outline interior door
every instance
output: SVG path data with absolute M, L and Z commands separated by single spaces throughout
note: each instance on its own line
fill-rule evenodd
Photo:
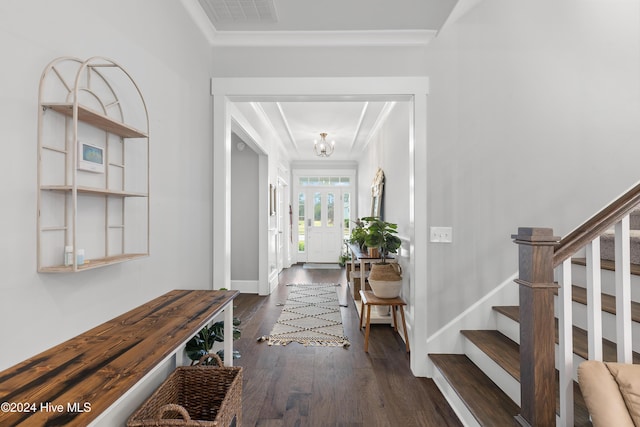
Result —
M 285 213 L 285 191 L 286 187 L 279 180 L 278 184 L 276 200 L 277 206 L 277 225 L 276 258 L 277 258 L 276 262 L 278 273 L 284 268 L 285 246 L 285 235 L 286 219 L 289 215 L 288 208 Z
M 336 189 L 318 189 L 307 190 L 306 200 L 310 201 L 307 205 L 307 261 L 312 262 L 321 263 L 338 262 L 339 257 L 342 245 L 341 227 L 342 221 L 342 199 L 340 190 Z

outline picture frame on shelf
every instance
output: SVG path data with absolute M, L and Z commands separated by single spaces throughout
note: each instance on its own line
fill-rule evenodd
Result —
M 78 141 L 77 169 L 95 173 L 105 173 L 105 156 L 104 149 L 101 147 L 80 141 Z

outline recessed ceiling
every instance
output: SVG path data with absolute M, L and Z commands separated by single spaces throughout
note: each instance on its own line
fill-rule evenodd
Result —
M 277 136 L 283 150 L 291 161 L 296 162 L 318 161 L 324 163 L 340 161 L 357 162 L 380 126 L 384 123 L 389 113 L 398 101 L 386 100 L 354 100 L 333 98 L 335 99 L 322 101 L 298 100 L 289 100 L 250 102 L 235 102 L 236 108 L 247 117 L 254 117 L 257 113 L 270 125 Z M 327 142 L 335 141 L 335 152 L 328 158 L 320 158 L 313 152 L 314 141 L 319 140 L 322 132 L 327 133 Z
M 278 102 L 281 111 L 282 121 L 288 125 L 289 145 L 296 150 L 298 159 L 313 159 L 313 142 L 318 139 L 321 132 L 327 132 L 327 141 L 336 141 L 336 149 L 332 156 L 334 160 L 349 160 L 353 158 L 353 154 L 358 153 L 359 148 L 364 145 L 371 129 L 384 104 L 380 102 L 336 102 Z

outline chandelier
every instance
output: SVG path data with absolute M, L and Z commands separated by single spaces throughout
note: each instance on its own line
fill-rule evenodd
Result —
M 329 157 L 333 153 L 335 145 L 335 141 L 333 141 L 329 144 L 326 140 L 327 133 L 323 132 L 324 133 L 320 133 L 321 141 L 315 140 L 314 143 L 314 150 L 316 155 L 320 157 Z

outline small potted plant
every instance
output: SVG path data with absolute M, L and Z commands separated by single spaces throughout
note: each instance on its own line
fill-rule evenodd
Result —
M 192 361 L 191 365 L 200 360 L 202 356 L 210 353 L 213 347 L 216 342 L 224 342 L 224 321 L 219 321 L 214 323 L 210 326 L 206 326 L 187 342 L 185 349 L 187 355 Z M 241 322 L 238 318 L 233 318 L 233 340 L 239 339 L 241 332 L 237 327 Z M 237 359 L 241 357 L 240 353 L 234 349 L 232 358 Z M 224 350 L 220 350 L 215 353 L 224 361 Z
M 381 298 L 395 298 L 399 296 L 402 286 L 401 266 L 397 263 L 388 263 L 387 258 L 390 253 L 396 254 L 401 245 L 401 241 L 397 235 L 397 224 L 384 221 L 377 217 L 366 217 L 362 219 L 366 224 L 367 234 L 365 240 L 365 244 L 370 248 L 378 248 L 382 260 L 380 263 L 372 264 L 369 280 L 373 294 Z
M 365 245 L 365 240 L 367 235 L 367 231 L 365 227 L 365 224 L 362 220 L 358 219 L 354 221 L 355 227 L 352 228 L 349 240 L 350 243 L 358 245 L 360 249 L 364 249 Z
M 341 267 L 345 267 L 347 262 L 351 259 L 350 255 L 345 253 L 344 253 L 339 256 L 339 264 Z

